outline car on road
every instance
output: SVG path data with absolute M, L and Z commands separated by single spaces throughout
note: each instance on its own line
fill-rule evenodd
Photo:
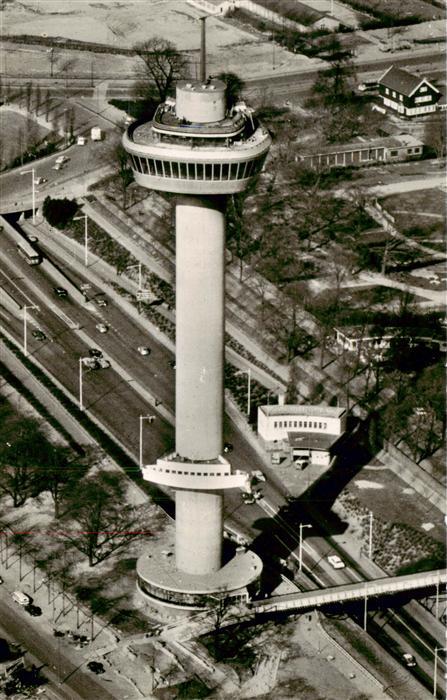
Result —
M 171 368 L 176 369 L 176 360 L 169 360 L 169 363 L 168 363 Z
M 96 329 L 101 333 L 105 333 L 108 331 L 108 327 L 106 324 L 102 323 L 98 323 L 96 326 Z
M 267 480 L 261 470 L 254 470 L 251 474 L 254 479 L 260 482 L 264 482 Z
M 59 297 L 61 298 L 65 298 L 68 296 L 68 292 L 65 288 L 61 287 L 55 287 L 54 290 L 55 294 Z
M 107 300 L 105 298 L 101 297 L 99 298 L 95 298 L 95 300 L 94 300 L 97 306 L 102 307 L 106 307 L 108 304 Z
M 61 155 L 57 157 L 55 161 L 56 164 L 63 164 L 69 161 L 68 157 L 64 155 Z
M 46 338 L 46 336 L 44 332 L 39 329 L 33 329 L 32 332 L 32 336 L 36 339 L 40 341 L 44 341 Z
M 228 442 L 225 442 L 223 446 L 223 452 L 225 453 L 229 453 L 233 451 L 233 447 L 232 443 Z
M 139 346 L 137 349 L 139 354 L 146 356 L 150 354 L 151 352 L 150 348 L 146 346 Z
M 36 177 L 34 181 L 34 184 L 37 185 L 43 184 L 47 182 L 47 179 L 43 177 Z
M 402 655 L 402 657 L 406 666 L 409 667 L 414 667 L 417 665 L 415 659 L 413 655 L 407 652 Z
M 342 560 L 338 555 L 329 555 L 327 558 L 328 563 L 335 569 L 341 569 L 345 568 L 345 564 Z
M 12 597 L 14 601 L 23 606 L 28 606 L 32 603 L 30 596 L 29 596 L 21 591 L 15 591 L 12 593 Z
M 103 354 L 101 350 L 96 348 L 91 348 L 88 350 L 90 357 L 99 358 L 103 356 Z
M 0 575 L 0 583 L 1 585 L 4 581 L 2 577 Z
M 95 661 L 91 661 L 87 663 L 87 668 L 91 671 L 96 674 L 101 674 L 105 673 L 105 669 L 103 664 L 99 662 Z

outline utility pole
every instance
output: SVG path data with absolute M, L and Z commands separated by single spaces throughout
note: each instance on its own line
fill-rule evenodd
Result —
M 202 83 L 206 83 L 206 27 L 205 23 L 208 16 L 207 15 L 199 18 L 201 25 L 201 35 L 200 58 L 200 79 Z
M 302 557 L 303 541 L 303 537 L 302 532 L 304 528 L 310 528 L 313 526 L 309 524 L 304 524 L 300 523 L 299 526 L 299 571 L 301 574 L 302 570 Z
M 367 629 L 367 603 L 368 589 L 367 584 L 365 581 L 364 592 L 364 609 L 363 624 L 363 628 L 365 632 Z
M 155 420 L 155 416 L 153 415 L 144 416 L 140 415 L 139 418 L 139 465 L 141 469 L 143 465 L 143 420 L 148 420 L 150 424 Z
M 372 559 L 373 548 L 372 544 L 373 530 L 373 514 L 371 510 L 369 513 L 369 542 L 368 553 L 369 559 Z

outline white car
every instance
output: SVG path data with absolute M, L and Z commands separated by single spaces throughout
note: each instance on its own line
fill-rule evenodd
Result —
M 408 653 L 404 653 L 402 657 L 407 667 L 412 667 L 416 666 L 416 661 L 413 655 L 407 652 Z
M 329 555 L 327 558 L 328 563 L 335 569 L 341 569 L 345 568 L 345 564 L 342 560 L 338 555 Z
M 137 349 L 139 354 L 145 356 L 149 355 L 151 351 L 149 347 L 145 346 L 139 346 Z
M 108 327 L 106 324 L 102 323 L 98 323 L 96 326 L 96 329 L 101 333 L 105 333 L 108 331 Z
M 261 482 L 265 482 L 266 480 L 264 475 L 261 470 L 256 470 L 251 473 L 252 478 L 254 478 L 258 481 Z
M 68 158 L 64 155 L 60 155 L 62 156 L 58 156 L 55 161 L 56 164 L 63 164 L 68 161 Z
M 13 600 L 19 604 L 19 605 L 26 606 L 30 605 L 31 601 L 31 598 L 26 594 L 20 591 L 13 591 L 12 596 Z

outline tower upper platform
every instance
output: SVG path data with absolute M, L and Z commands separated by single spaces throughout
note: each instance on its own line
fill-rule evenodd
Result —
M 252 178 L 260 172 L 271 143 L 270 134 L 253 118 L 253 111 L 243 102 L 238 102 L 227 111 L 225 100 L 225 84 L 218 80 L 209 80 L 204 83 L 197 81 L 180 81 L 177 85 L 175 98 L 169 98 L 158 107 L 151 122 L 140 121 L 130 125 L 123 137 L 123 144 L 130 157 L 135 179 L 138 184 L 152 189 L 192 195 L 229 194 L 244 190 Z

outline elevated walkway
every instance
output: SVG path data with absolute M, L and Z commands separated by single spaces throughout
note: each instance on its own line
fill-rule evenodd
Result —
M 253 601 L 251 605 L 252 610 L 257 613 L 268 613 L 289 610 L 309 609 L 329 604 L 373 597 L 417 589 L 434 588 L 447 581 L 447 569 L 399 576 L 382 578 L 364 582 L 330 587 L 324 589 L 273 597 L 260 601 Z

